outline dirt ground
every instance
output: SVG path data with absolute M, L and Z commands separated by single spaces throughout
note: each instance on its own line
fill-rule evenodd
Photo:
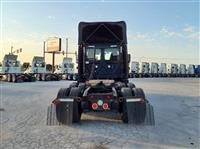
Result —
M 71 82 L 69 81 L 62 81 L 22 83 L 12 83 L 0 82 L 0 104 L 0 123 L 1 127 L 0 132 L 0 149 L 60 149 L 64 148 L 75 149 L 134 149 L 132 148 L 141 149 L 154 149 L 193 148 L 200 148 L 200 83 L 200 79 L 196 78 L 156 78 L 152 79 L 148 78 L 141 78 L 139 79 L 129 79 L 138 87 L 143 88 L 149 101 L 154 107 L 156 126 L 147 126 L 124 124 L 120 120 L 112 118 L 108 118 L 95 115 L 84 114 L 81 119 L 81 122 L 72 126 L 46 126 L 46 113 L 47 107 L 56 96 L 59 88 L 68 86 Z

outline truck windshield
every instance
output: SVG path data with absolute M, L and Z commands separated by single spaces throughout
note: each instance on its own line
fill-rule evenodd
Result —
M 104 58 L 105 60 L 118 61 L 119 59 L 119 54 L 120 56 L 119 51 L 119 49 L 117 48 L 107 48 L 105 49 L 104 50 Z
M 74 64 L 72 63 L 66 63 L 65 65 L 64 63 L 64 68 L 74 68 Z
M 35 67 L 45 67 L 45 64 L 43 63 L 37 63 L 36 62 Z
M 99 49 L 92 48 L 88 48 L 86 51 L 86 59 L 89 60 L 95 60 L 99 61 L 101 60 L 114 61 L 118 61 L 120 58 L 120 52 L 119 48 L 97 48 Z
M 7 62 L 6 65 L 6 67 L 19 67 L 19 63 L 17 62 Z
M 101 49 L 89 48 L 88 48 L 86 52 L 86 58 L 89 60 L 95 60 L 93 59 L 97 60 L 101 60 Z

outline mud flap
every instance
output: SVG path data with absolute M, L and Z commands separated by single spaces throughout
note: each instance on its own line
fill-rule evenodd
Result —
M 47 113 L 47 125 L 51 125 L 49 126 L 55 125 L 59 125 L 59 123 L 56 116 L 56 106 L 54 104 L 50 104 L 52 105 L 48 106 Z
M 61 123 L 62 124 L 67 125 L 71 125 L 73 121 L 73 104 L 75 103 L 71 102 L 62 102 L 60 106 L 61 106 L 60 109 L 57 110 L 57 118 L 59 118 L 59 120 Z
M 146 113 L 145 120 L 144 124 L 147 125 L 155 125 L 154 112 L 153 106 L 148 103 L 146 103 Z
M 146 106 L 145 105 L 138 102 L 137 103 L 135 102 L 126 102 L 127 109 L 128 123 L 131 124 L 140 124 L 144 123 L 145 119 L 146 110 Z

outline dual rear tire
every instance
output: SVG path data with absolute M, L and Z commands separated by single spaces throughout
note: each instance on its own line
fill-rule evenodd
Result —
M 56 115 L 57 119 L 61 124 L 70 125 L 70 124 L 79 122 L 81 117 L 81 113 L 80 106 L 75 97 L 78 97 L 80 93 L 80 92 L 79 88 L 75 87 L 71 87 L 73 88 L 61 88 L 58 93 L 57 98 L 62 99 L 68 98 L 69 99 L 73 99 L 73 101 L 71 102 L 63 102 L 59 103 L 56 107 Z
M 7 82 L 17 82 L 17 75 L 13 74 L 7 74 L 6 78 L 7 76 Z

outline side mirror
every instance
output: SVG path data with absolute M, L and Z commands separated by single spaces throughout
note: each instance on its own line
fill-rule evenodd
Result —
M 131 55 L 129 53 L 128 55 L 128 63 L 130 63 L 131 59 Z

